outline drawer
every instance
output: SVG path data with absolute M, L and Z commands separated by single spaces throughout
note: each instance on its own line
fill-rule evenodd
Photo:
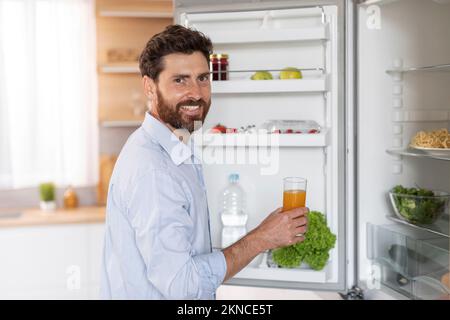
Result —
M 372 265 L 377 267 L 379 271 L 379 281 L 383 284 L 414 299 L 450 299 L 450 289 L 441 281 L 444 275 L 449 272 L 449 239 L 429 232 L 402 225 L 377 225 L 367 224 L 367 232 L 367 250 L 368 258 L 372 261 Z

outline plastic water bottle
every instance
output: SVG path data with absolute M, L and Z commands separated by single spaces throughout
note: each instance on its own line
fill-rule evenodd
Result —
M 239 183 L 239 175 L 234 173 L 229 175 L 229 185 L 223 190 L 220 209 L 221 219 L 223 225 L 222 234 L 222 247 L 224 248 L 234 243 L 246 234 L 246 225 L 248 217 L 245 211 L 245 194 Z

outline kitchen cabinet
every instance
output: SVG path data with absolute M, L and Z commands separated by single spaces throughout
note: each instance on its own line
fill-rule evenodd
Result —
M 112 120 L 116 125 L 124 120 L 126 124 L 130 121 L 142 121 L 146 105 L 146 99 L 142 91 L 140 73 L 137 58 L 151 36 L 161 31 L 173 21 L 172 1 L 151 1 L 133 0 L 129 1 L 119 0 L 100 0 L 96 2 L 97 26 L 97 54 L 99 86 L 99 121 L 107 127 Z M 110 60 L 114 56 L 114 61 Z
M 149 39 L 155 34 L 162 31 L 166 26 L 172 23 L 173 18 L 172 1 L 115 0 L 97 0 L 96 5 L 98 86 L 98 100 L 100 133 L 99 141 L 101 164 L 97 196 L 98 200 L 97 204 L 102 205 L 106 204 L 107 186 L 112 170 L 113 160 L 130 134 L 141 124 L 147 107 L 147 100 L 143 92 L 137 58 Z M 114 57 L 114 61 L 110 60 Z
M 88 224 L 31 226 L 16 228 L 0 228 L 0 289 L 0 299 L 98 299 L 99 281 L 104 228 L 104 223 L 90 223 Z

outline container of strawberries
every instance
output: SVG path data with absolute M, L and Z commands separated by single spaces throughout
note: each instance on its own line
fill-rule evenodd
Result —
M 267 120 L 261 127 L 261 129 L 265 129 L 268 133 L 275 134 L 316 134 L 321 132 L 321 128 L 316 121 L 310 120 Z

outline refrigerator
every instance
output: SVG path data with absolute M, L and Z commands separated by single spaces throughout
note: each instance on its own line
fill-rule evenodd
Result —
M 315 272 L 305 263 L 296 268 L 281 268 L 270 264 L 270 252 L 262 253 L 226 284 L 233 285 L 309 290 L 334 291 L 349 299 L 449 299 L 450 289 L 445 277 L 450 266 L 448 209 L 432 224 L 414 224 L 395 215 L 388 192 L 397 185 L 450 192 L 450 153 L 440 154 L 409 148 L 410 141 L 418 131 L 449 129 L 450 113 L 450 0 L 362 0 L 230 1 L 174 0 L 175 23 L 199 30 L 212 39 L 215 53 L 228 55 L 228 80 L 212 81 L 212 105 L 202 130 L 203 167 L 208 198 L 212 244 L 215 249 L 221 249 L 220 196 L 230 173 L 238 173 L 246 196 L 247 230 L 253 229 L 274 209 L 283 205 L 283 179 L 292 175 L 308 179 L 307 207 L 324 213 L 329 228 L 338 238 L 324 269 Z M 214 134 L 207 130 L 219 123 L 231 128 L 262 127 L 267 120 L 314 120 L 321 126 L 320 134 L 262 134 L 258 131 L 221 134 Z M 303 79 L 278 80 L 280 69 L 292 67 L 302 70 Z M 272 80 L 256 81 L 250 78 L 257 70 L 269 70 L 273 76 Z

